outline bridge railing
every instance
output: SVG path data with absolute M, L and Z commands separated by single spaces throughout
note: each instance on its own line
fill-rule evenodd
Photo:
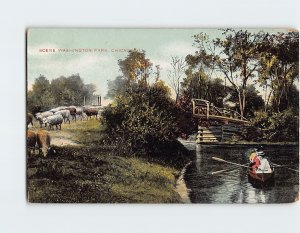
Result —
M 232 119 L 244 122 L 248 122 L 248 120 L 239 113 L 236 111 L 229 109 L 216 107 L 213 104 L 206 100 L 200 99 L 192 99 L 193 109 L 193 115 L 196 117 L 205 117 L 208 119 L 211 117 L 226 119 L 230 120 L 231 119 Z

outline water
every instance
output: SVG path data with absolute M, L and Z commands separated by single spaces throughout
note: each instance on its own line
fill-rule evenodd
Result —
M 268 186 L 256 186 L 249 182 L 246 168 L 236 166 L 216 161 L 211 158 L 213 156 L 225 159 L 225 160 L 247 165 L 248 160 L 244 155 L 247 150 L 254 146 L 201 146 L 190 143 L 185 144 L 188 149 L 192 150 L 195 155 L 195 160 L 188 166 L 184 177 L 187 188 L 191 190 L 189 196 L 192 203 L 285 203 L 294 202 L 299 191 L 299 173 L 283 168 L 276 169 L 274 182 Z M 264 150 L 269 160 L 277 164 L 287 165 L 291 168 L 299 170 L 299 150 L 298 146 L 283 146 L 273 145 L 271 146 L 264 146 Z M 212 172 L 229 169 L 228 171 L 212 175 Z

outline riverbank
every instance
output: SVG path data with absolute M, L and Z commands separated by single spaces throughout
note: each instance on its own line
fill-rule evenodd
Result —
M 95 120 L 73 122 L 69 125 L 65 123 L 62 127 L 62 131 L 49 131 L 54 143 L 53 148 L 56 152 L 45 158 L 38 156 L 31 156 L 27 158 L 27 197 L 29 202 L 38 203 L 131 203 L 178 203 L 182 201 L 176 190 L 176 182 L 180 174 L 181 169 L 188 160 L 184 154 L 184 148 L 179 149 L 177 154 L 170 154 L 159 157 L 148 157 L 135 155 L 121 156 L 114 154 L 112 146 L 105 145 L 99 139 L 101 138 L 99 121 Z M 176 149 L 182 145 L 172 145 L 174 149 L 171 153 L 178 150 Z
M 187 204 L 191 203 L 191 201 L 189 195 L 190 189 L 187 188 L 184 178 L 186 171 L 187 167 L 193 162 L 191 160 L 190 162 L 186 164 L 182 170 L 180 175 L 178 179 L 177 178 L 176 186 L 176 190 L 179 195 L 181 199 L 181 202 Z

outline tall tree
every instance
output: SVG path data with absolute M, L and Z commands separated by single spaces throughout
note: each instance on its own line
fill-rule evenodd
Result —
M 186 63 L 183 57 L 173 56 L 171 58 L 172 60 L 171 65 L 172 69 L 168 71 L 168 76 L 171 88 L 174 90 L 175 94 L 175 100 L 177 104 L 179 97 L 181 87 L 181 83 L 183 78 L 186 65 Z
M 261 56 L 259 62 L 259 82 L 264 86 L 267 91 L 267 87 L 269 90 L 266 103 L 268 107 L 270 100 L 272 103 L 273 109 L 278 112 L 290 107 L 292 105 L 292 101 L 289 97 L 289 93 L 293 90 L 293 86 L 296 80 L 299 79 L 299 69 L 298 65 L 299 61 L 299 32 L 289 32 L 287 33 L 279 33 L 275 34 L 267 35 L 261 43 L 259 48 Z
M 216 45 L 210 41 L 209 36 L 204 33 L 200 33 L 194 36 L 194 41 L 193 46 L 197 48 L 196 54 L 191 54 L 187 55 L 185 59 L 188 66 L 186 73 L 189 77 L 189 79 L 192 79 L 197 82 L 198 85 L 207 79 L 208 80 L 207 85 L 203 86 L 193 98 L 197 98 L 212 99 L 212 96 L 210 90 L 211 86 L 210 86 L 213 75 L 215 73 L 216 63 Z M 194 76 L 197 76 L 196 80 Z
M 148 84 L 152 68 L 152 64 L 149 59 L 148 60 L 145 56 L 145 51 L 139 52 L 141 51 L 135 50 L 130 50 L 128 55 L 125 59 L 121 60 L 118 61 L 119 66 L 124 76 L 129 84 L 135 83 L 139 83 Z
M 245 108 L 246 104 L 246 90 L 248 81 L 255 76 L 258 68 L 258 61 L 259 53 L 257 47 L 259 43 L 265 36 L 263 32 L 255 33 L 251 33 L 246 30 L 225 29 L 222 34 L 226 37 L 224 39 L 218 38 L 213 42 L 217 47 L 217 49 L 221 51 L 219 55 L 216 56 L 216 62 L 218 67 L 218 71 L 222 73 L 230 83 L 235 90 L 238 96 L 239 102 L 239 109 L 242 116 L 244 115 Z

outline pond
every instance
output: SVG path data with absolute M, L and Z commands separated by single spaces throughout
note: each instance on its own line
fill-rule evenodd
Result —
M 299 192 L 299 173 L 282 167 L 275 170 L 274 182 L 266 186 L 257 186 L 249 181 L 247 172 L 247 168 L 234 166 L 226 163 L 213 160 L 212 157 L 218 157 L 233 162 L 241 164 L 247 164 L 248 160 L 244 153 L 250 148 L 256 147 L 255 146 L 237 145 L 197 145 L 189 143 L 184 145 L 193 152 L 195 156 L 194 160 L 187 168 L 184 177 L 187 188 L 190 190 L 189 197 L 192 203 L 285 203 L 294 202 Z M 288 165 L 289 168 L 299 170 L 299 147 L 294 145 L 265 145 L 264 151 L 271 162 L 282 165 Z M 211 173 L 225 169 L 226 171 L 215 174 Z

